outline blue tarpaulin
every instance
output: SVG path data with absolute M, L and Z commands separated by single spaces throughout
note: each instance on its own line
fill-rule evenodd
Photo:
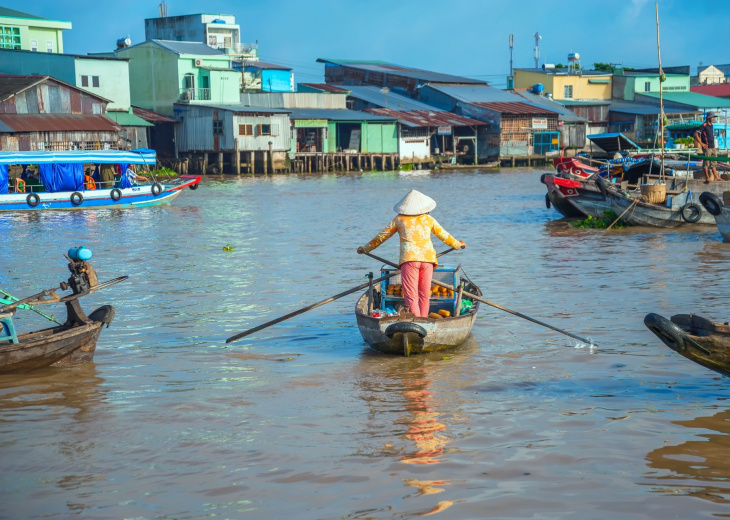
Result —
M 121 174 L 121 179 L 119 187 L 120 189 L 131 188 L 132 186 L 131 180 L 126 172 L 130 164 L 124 163 L 120 163 L 119 166 Z
M 8 166 L 0 164 L 0 194 L 8 194 L 8 183 L 9 179 L 8 170 Z
M 82 163 L 54 163 L 50 164 L 39 164 L 40 174 L 40 180 L 45 187 L 47 192 L 79 191 L 84 189 L 84 175 Z

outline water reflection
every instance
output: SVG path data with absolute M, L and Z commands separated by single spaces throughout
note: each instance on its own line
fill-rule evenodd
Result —
M 704 430 L 708 433 L 699 433 L 691 439 L 677 445 L 666 445 L 649 453 L 646 458 L 649 467 L 662 473 L 659 477 L 653 473 L 649 478 L 657 481 L 651 484 L 656 486 L 655 491 L 662 494 L 690 496 L 722 504 L 730 504 L 730 459 L 727 455 L 730 451 L 730 408 L 709 417 L 700 417 L 685 421 L 674 421 L 673 424 L 681 425 L 696 431 Z
M 391 458 L 398 462 L 389 476 L 397 478 L 407 487 L 414 489 L 403 497 L 404 501 L 418 500 L 406 515 L 426 516 L 446 510 L 456 502 L 439 497 L 440 501 L 426 503 L 423 497 L 445 493 L 453 483 L 450 479 L 443 478 L 438 465 L 448 461 L 449 446 L 459 434 L 461 428 L 467 428 L 471 419 L 463 413 L 461 393 L 454 387 L 464 382 L 463 368 L 468 365 L 469 355 L 478 349 L 477 341 L 471 339 L 457 350 L 405 358 L 397 358 L 366 352 L 356 373 L 361 391 L 360 396 L 367 404 L 370 430 L 368 442 L 378 438 L 380 445 L 364 450 L 374 456 Z

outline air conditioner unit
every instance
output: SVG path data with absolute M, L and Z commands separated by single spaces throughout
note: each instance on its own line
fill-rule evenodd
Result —
M 203 64 L 202 59 L 195 59 L 194 61 L 194 65 L 197 67 L 201 67 Z

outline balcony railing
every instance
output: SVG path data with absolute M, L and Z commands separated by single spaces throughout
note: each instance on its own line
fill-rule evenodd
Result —
M 207 101 L 211 100 L 211 88 L 185 88 L 181 90 L 179 99 L 182 101 Z
M 235 43 L 227 49 L 226 49 L 228 54 L 234 54 L 252 56 L 258 56 L 258 44 L 244 43 Z

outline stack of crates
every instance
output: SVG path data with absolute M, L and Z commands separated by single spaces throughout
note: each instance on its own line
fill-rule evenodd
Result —
M 401 276 L 402 275 L 398 274 L 381 282 L 381 292 L 382 298 L 381 309 L 386 309 L 391 308 L 395 310 L 404 305 L 404 297 L 392 294 L 388 294 L 388 286 L 402 285 Z M 439 266 L 434 270 L 432 280 L 450 285 L 455 288 L 458 288 L 457 274 L 460 267 Z M 450 312 L 452 316 L 459 315 L 455 312 L 456 294 L 452 296 L 437 296 L 431 295 L 430 304 L 430 312 L 437 312 L 440 310 L 446 310 Z M 381 269 L 381 276 L 385 276 L 393 271 L 392 269 Z

